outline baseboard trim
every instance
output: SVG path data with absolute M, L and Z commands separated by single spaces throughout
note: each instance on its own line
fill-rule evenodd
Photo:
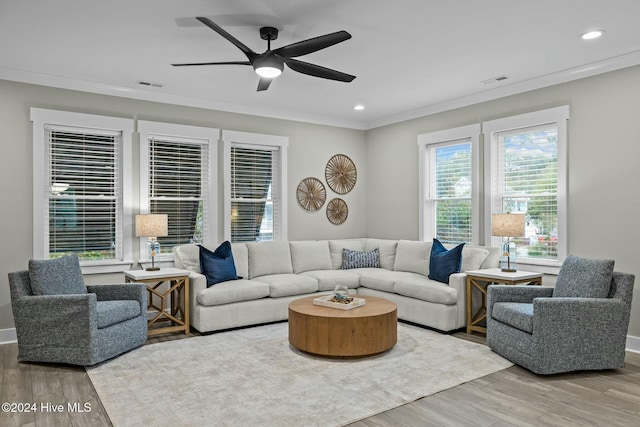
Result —
M 627 335 L 626 344 L 626 350 L 638 353 L 640 353 L 640 337 L 630 336 L 632 335 Z
M 8 344 L 12 343 L 17 342 L 17 337 L 15 328 L 10 328 L 8 329 L 0 329 L 0 345 L 4 344 Z

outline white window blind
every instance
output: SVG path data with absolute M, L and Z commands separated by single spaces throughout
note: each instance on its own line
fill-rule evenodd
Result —
M 558 227 L 558 158 L 557 125 L 551 124 L 497 133 L 498 162 L 497 182 L 500 206 L 496 206 L 498 212 L 526 214 L 527 224 L 525 235 L 517 239 L 520 256 L 553 260 L 557 259 Z
M 112 260 L 121 258 L 122 248 L 119 233 L 121 229 L 121 198 L 122 187 L 120 179 L 121 149 L 122 132 L 57 126 L 45 126 L 45 132 L 48 149 L 48 203 L 45 207 L 45 218 L 49 218 L 48 243 L 48 256 L 52 258 L 74 253 L 83 261 Z
M 257 147 L 236 144 L 232 144 L 230 150 L 230 175 L 231 229 L 231 242 L 241 242 L 271 240 L 278 237 L 278 231 L 281 227 L 280 221 L 281 215 L 280 172 L 280 152 L 278 147 Z
M 158 238 L 161 245 L 161 254 L 170 254 L 173 246 L 193 242 L 204 242 L 205 230 L 208 224 L 205 200 L 208 190 L 209 156 L 208 152 L 209 146 L 205 143 L 195 143 L 177 139 L 158 136 L 151 136 L 149 143 L 149 213 L 162 213 L 168 215 L 168 236 Z
M 430 182 L 429 196 L 426 200 L 427 210 L 431 217 L 429 222 L 435 226 L 435 237 L 444 243 L 472 242 L 472 148 L 470 140 L 466 139 L 439 145 L 430 145 L 426 154 L 429 158 Z

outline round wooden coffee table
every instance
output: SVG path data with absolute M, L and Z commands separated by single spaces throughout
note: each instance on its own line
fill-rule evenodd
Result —
M 289 341 L 292 346 L 303 351 L 319 355 L 337 357 L 357 357 L 371 355 L 383 352 L 393 347 L 397 341 L 397 305 L 385 299 L 371 296 L 357 296 L 366 300 L 366 305 L 348 310 L 344 310 L 328 307 L 314 305 L 312 300 L 318 296 L 311 296 L 292 301 L 289 305 Z

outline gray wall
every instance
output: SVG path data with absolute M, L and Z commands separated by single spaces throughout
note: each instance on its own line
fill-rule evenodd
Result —
M 639 249 L 640 239 L 640 227 L 636 223 L 640 218 L 640 66 L 625 69 L 454 110 L 366 131 L 366 169 L 369 173 L 366 187 L 367 219 L 366 235 L 370 237 L 418 239 L 418 159 L 417 135 L 424 133 L 568 104 L 571 110 L 568 131 L 568 205 L 568 253 L 587 257 L 615 259 L 617 270 L 640 275 Z M 640 337 L 640 284 L 636 282 L 629 335 Z
M 0 330 L 13 327 L 7 273 L 27 268 L 28 260 L 32 258 L 32 187 L 32 125 L 29 119 L 30 107 L 35 107 L 201 126 L 209 126 L 224 129 L 288 136 L 288 237 L 292 240 L 361 237 L 365 235 L 365 203 L 366 185 L 364 132 L 341 128 L 178 106 L 5 81 L 0 80 L 0 192 L 3 202 L 0 211 L 0 238 L 2 243 L 0 257 Z M 349 207 L 349 217 L 344 224 L 337 226 L 329 223 L 323 210 L 311 214 L 299 207 L 295 198 L 295 189 L 303 178 L 311 176 L 324 180 L 324 167 L 329 158 L 339 153 L 349 156 L 357 166 L 359 176 L 354 190 L 343 196 Z M 87 283 L 123 282 L 123 275 L 87 275 Z M 138 138 L 134 136 L 134 195 L 137 201 Z M 219 190 L 219 218 L 222 219 L 222 192 Z M 327 187 L 328 199 L 337 196 Z M 221 172 L 218 176 L 221 189 L 222 179 Z M 137 254 L 137 244 L 134 248 L 134 259 Z M 218 237 L 222 238 L 221 223 Z

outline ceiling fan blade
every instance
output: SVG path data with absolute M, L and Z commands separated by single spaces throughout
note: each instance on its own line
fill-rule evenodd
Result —
M 356 78 L 356 76 L 351 75 L 341 72 L 317 65 L 293 59 L 289 59 L 284 62 L 287 66 L 295 71 L 312 76 L 333 80 L 346 82 L 350 82 Z
M 259 83 L 257 89 L 257 91 L 264 91 L 268 89 L 270 85 L 273 80 L 272 78 L 260 78 Z
M 274 53 L 288 59 L 308 54 L 328 47 L 350 39 L 351 35 L 345 31 L 339 31 L 337 32 L 328 34 L 288 45 L 274 50 Z
M 253 65 L 248 61 L 230 61 L 226 62 L 214 62 L 192 63 L 186 63 L 170 64 L 173 66 L 191 66 L 212 65 Z
M 209 19 L 205 17 L 196 17 L 196 19 L 215 31 L 233 44 L 241 50 L 247 57 L 251 61 L 257 54 L 252 50 L 233 36 L 227 32 L 222 28 Z

